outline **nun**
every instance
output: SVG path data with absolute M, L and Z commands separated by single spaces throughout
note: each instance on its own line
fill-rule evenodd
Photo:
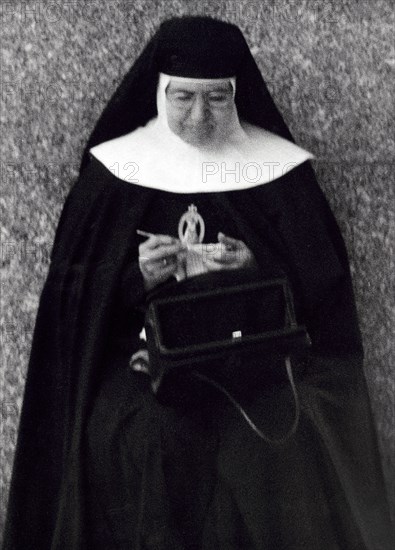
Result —
M 9 500 L 3 550 L 84 550 L 88 549 L 223 550 L 384 550 L 390 547 L 390 524 L 378 448 L 363 369 L 363 354 L 346 249 L 334 217 L 316 180 L 310 161 L 315 157 L 295 143 L 270 95 L 241 31 L 234 25 L 211 18 L 187 16 L 164 21 L 119 86 L 103 112 L 84 149 L 80 173 L 65 202 L 54 241 L 49 271 L 40 301 L 28 371 Z M 299 323 L 306 326 L 312 343 L 308 358 L 295 376 L 300 411 L 297 427 L 279 444 L 258 436 L 229 400 L 213 392 L 207 400 L 191 400 L 191 406 L 162 403 L 153 392 L 143 331 L 145 305 L 150 291 L 171 289 L 214 273 L 219 279 L 249 269 L 285 274 L 292 288 Z M 292 417 L 292 387 L 274 382 L 251 387 L 246 413 L 267 433 L 285 433 Z

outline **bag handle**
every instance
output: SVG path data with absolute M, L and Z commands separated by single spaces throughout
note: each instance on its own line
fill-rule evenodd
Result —
M 285 443 L 296 431 L 300 417 L 300 405 L 292 370 L 291 360 L 290 356 L 285 356 L 285 363 L 287 376 L 290 383 L 293 395 L 295 408 L 294 420 L 290 428 L 286 434 L 279 438 L 270 438 L 262 432 L 252 420 L 241 405 L 237 401 L 221 384 L 195 370 L 191 372 L 192 375 L 201 380 L 209 384 L 225 395 L 231 403 L 241 415 L 250 427 L 257 435 L 261 439 L 270 444 L 279 445 Z

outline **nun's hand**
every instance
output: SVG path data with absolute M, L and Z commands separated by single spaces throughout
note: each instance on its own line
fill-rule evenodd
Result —
M 139 267 L 144 279 L 145 290 L 149 291 L 157 285 L 164 282 L 177 272 L 178 265 L 185 253 L 184 248 L 179 239 L 166 235 L 157 234 L 151 236 L 139 246 Z
M 204 260 L 207 269 L 210 271 L 226 269 L 236 269 L 252 267 L 256 265 L 256 261 L 252 252 L 243 241 L 232 238 L 220 232 L 218 235 L 218 239 L 219 247 L 211 254 L 207 254 Z

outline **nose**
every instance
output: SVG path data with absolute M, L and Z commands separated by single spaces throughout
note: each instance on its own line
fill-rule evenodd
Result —
M 196 94 L 196 96 L 192 105 L 190 113 L 190 119 L 194 122 L 200 122 L 206 119 L 208 115 L 208 111 L 206 103 L 204 99 L 200 94 Z

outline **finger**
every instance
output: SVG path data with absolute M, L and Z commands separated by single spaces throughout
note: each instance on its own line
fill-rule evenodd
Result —
M 173 274 L 177 269 L 177 262 L 172 262 L 164 264 L 165 263 L 154 262 L 156 263 L 150 263 L 140 264 L 141 269 L 143 274 L 147 276 L 150 281 L 163 280 L 163 277 L 168 278 L 169 274 Z
M 160 247 L 152 249 L 145 249 L 143 248 L 139 249 L 139 257 L 148 260 L 153 260 L 162 259 L 165 257 L 173 255 L 178 253 L 182 248 L 180 243 L 176 243 L 171 245 L 161 245 Z
M 173 255 L 174 256 L 169 256 L 164 258 L 153 260 L 151 259 L 140 261 L 140 267 L 142 271 L 150 275 L 154 275 L 155 276 L 161 272 L 165 268 L 171 267 L 176 269 L 178 264 L 177 257 Z
M 234 237 L 229 237 L 229 235 L 226 235 L 220 231 L 218 234 L 218 241 L 225 244 L 229 244 L 234 246 L 238 245 L 244 242 L 237 239 L 232 238 Z
M 179 239 L 166 235 L 153 235 L 145 241 L 139 245 L 139 255 L 148 255 L 150 250 L 154 250 L 164 245 L 169 245 L 173 244 L 180 243 Z
M 209 271 L 215 271 L 226 270 L 235 269 L 239 266 L 233 262 L 234 263 L 227 263 L 208 260 L 209 261 L 205 262 L 205 266 L 208 270 Z
M 223 244 L 232 248 L 238 248 L 245 243 L 239 240 L 226 235 L 224 233 L 220 232 L 218 234 L 218 238 L 219 242 L 223 243 Z
M 149 276 L 152 281 L 159 282 L 164 281 L 172 275 L 176 273 L 177 269 L 177 268 L 176 264 L 169 264 L 171 265 L 161 266 L 151 272 Z
M 177 263 L 177 256 L 175 255 L 171 255 L 167 256 L 164 256 L 164 257 L 153 260 L 155 266 L 160 267 L 166 266 L 169 265 L 173 265 Z
M 171 264 L 175 264 L 178 262 L 178 258 L 177 254 L 173 254 L 169 255 L 165 255 L 160 257 L 154 258 L 150 257 L 148 263 L 153 266 L 156 267 L 165 266 Z
M 160 234 L 156 234 L 149 237 L 143 244 L 142 242 L 143 247 L 145 245 L 148 249 L 156 248 L 162 245 L 168 245 L 180 242 L 179 239 L 176 238 L 169 235 Z
M 221 243 L 221 248 L 214 251 L 209 254 L 202 255 L 205 262 L 206 260 L 213 261 L 217 263 L 221 263 L 228 264 L 236 261 L 239 255 L 239 251 L 231 250 L 226 250 L 226 246 Z
M 154 261 L 157 260 L 161 260 L 168 257 L 176 255 L 180 252 L 181 248 L 180 243 L 178 243 L 171 245 L 162 245 L 155 249 L 149 251 L 145 251 L 145 256 Z
M 209 258 L 209 261 L 213 262 L 217 264 L 222 264 L 226 265 L 234 263 L 237 261 L 237 257 L 234 252 L 226 252 L 228 253 L 223 253 Z
M 169 274 L 173 274 L 176 272 L 177 268 L 177 264 L 175 263 L 169 263 L 171 264 L 162 265 L 158 271 L 158 275 L 161 277 L 163 277 L 167 278 Z

